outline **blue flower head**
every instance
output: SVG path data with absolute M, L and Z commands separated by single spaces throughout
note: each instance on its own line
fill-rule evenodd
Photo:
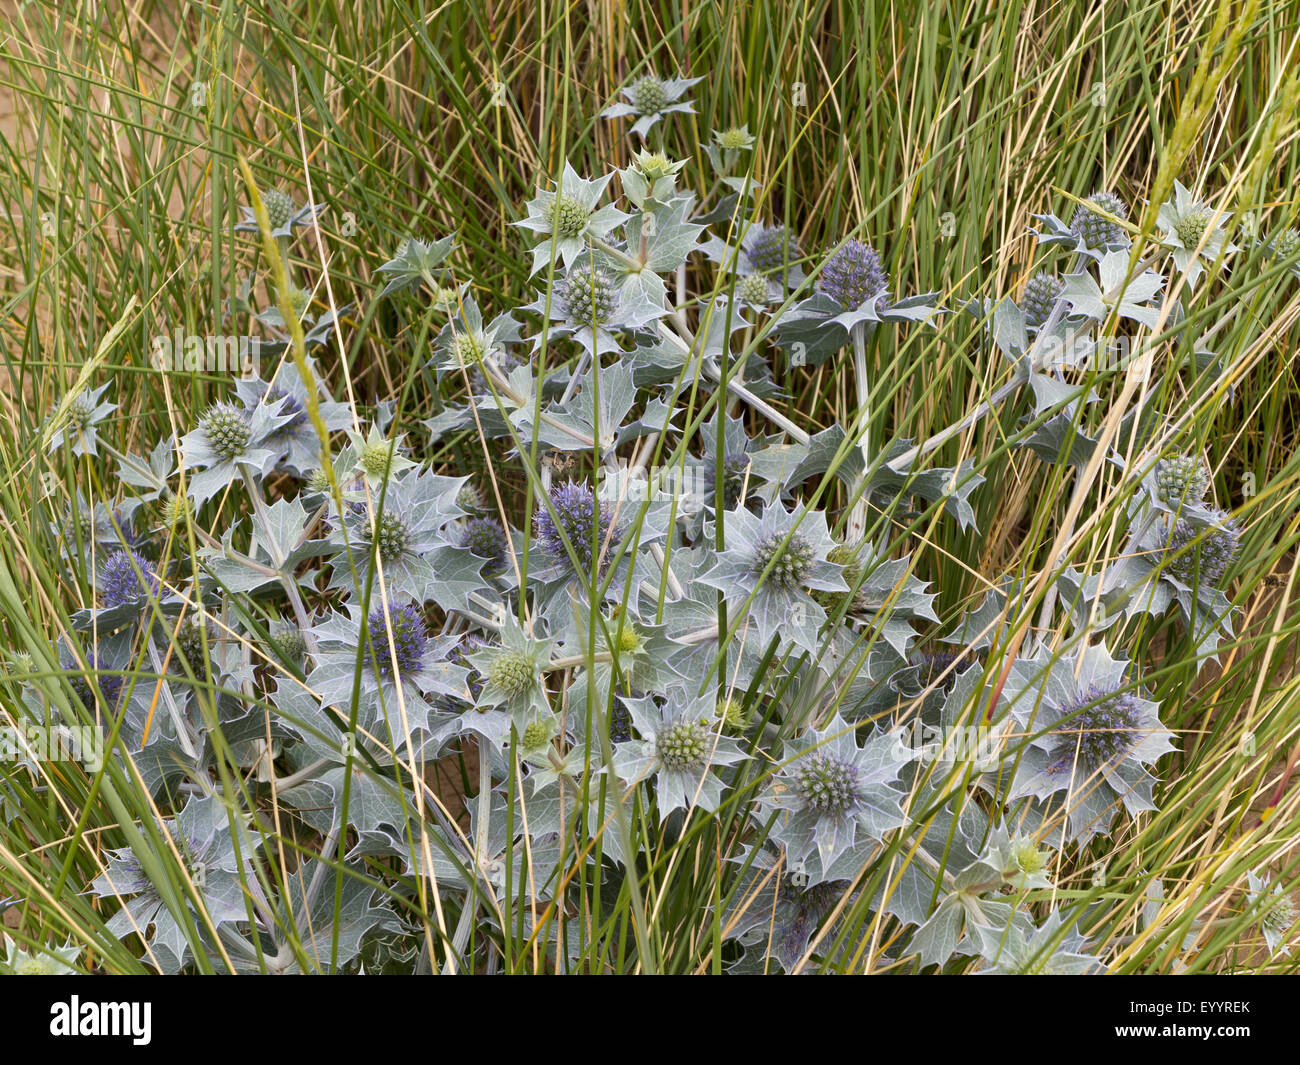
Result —
M 1077 757 L 1090 773 L 1111 765 L 1127 753 L 1141 737 L 1142 721 L 1142 704 L 1132 693 L 1111 685 L 1100 685 L 1092 681 L 1083 692 L 1062 702 L 1061 710 L 1065 718 L 1052 732 L 1060 738 L 1053 756 L 1066 767 Z
M 1127 207 L 1119 197 L 1109 192 L 1096 192 L 1087 198 L 1086 203 L 1077 207 L 1071 219 L 1070 228 L 1075 237 L 1086 247 L 1092 249 L 1102 249 L 1126 243 L 1127 239 L 1124 228 L 1093 210 L 1093 206 L 1120 219 L 1127 219 Z
M 140 601 L 151 595 L 157 595 L 159 584 L 157 575 L 151 563 L 133 548 L 113 552 L 105 561 L 99 579 L 97 589 L 106 607 L 115 607 Z
M 1120 805 L 1133 815 L 1155 808 L 1152 795 L 1155 779 L 1147 769 L 1173 748 L 1171 733 L 1160 723 L 1158 704 L 1144 698 L 1140 689 L 1128 679 L 1128 662 L 1112 658 L 1104 644 L 1085 647 L 1077 656 L 1059 657 L 1043 646 L 1014 662 L 1007 683 L 1011 717 L 1026 742 L 1007 752 L 1014 760 L 1014 778 L 1010 793 L 1012 800 L 1029 796 L 1068 818 L 1068 838 L 1086 841 L 1098 833 L 1107 834 Z
M 1031 329 L 1038 329 L 1047 322 L 1064 288 L 1064 283 L 1049 271 L 1039 271 L 1030 277 L 1026 283 L 1021 303 L 1025 318 L 1026 326 Z
M 546 553 L 557 563 L 568 564 L 570 559 L 565 543 L 566 537 L 584 571 L 589 572 L 593 561 L 593 531 L 595 532 L 596 550 L 601 557 L 601 571 L 607 566 L 610 549 L 621 538 L 622 530 L 614 525 L 611 507 L 606 502 L 598 505 L 591 487 L 573 482 L 568 482 L 553 489 L 550 496 L 555 518 L 548 507 L 540 509 L 535 517 L 535 535 Z
M 502 525 L 495 519 L 483 517 L 470 519 L 466 524 L 461 536 L 460 546 L 468 549 L 478 556 L 487 559 L 497 566 L 505 565 L 508 548 L 508 540 Z
M 1221 524 L 1205 528 L 1181 518 L 1173 526 L 1166 549 L 1165 572 L 1190 587 L 1217 587 L 1223 579 L 1236 557 L 1240 547 L 1240 531 L 1234 520 L 1222 511 L 1214 514 Z
M 726 452 L 723 458 L 723 490 L 722 508 L 728 510 L 736 509 L 741 503 L 745 490 L 751 460 L 748 453 L 739 449 Z M 717 469 L 715 464 L 705 464 L 704 475 L 706 484 L 714 498 L 716 507 L 716 491 Z
M 775 274 L 782 277 L 803 255 L 794 236 L 785 225 L 769 227 L 757 225 L 752 227 L 741 246 L 744 258 L 753 273 L 768 275 Z
M 96 702 L 91 676 L 100 670 L 108 668 L 106 663 L 101 662 L 98 651 L 92 651 L 88 657 L 88 671 L 86 675 L 70 675 L 70 684 L 83 705 L 88 709 L 93 709 Z M 101 673 L 93 678 L 93 683 L 97 684 L 109 707 L 116 707 L 121 690 L 123 677 Z M 67 669 L 71 673 L 74 666 Z
M 264 399 L 267 404 L 274 406 L 279 402 L 284 404 L 280 409 L 281 415 L 288 416 L 290 420 L 270 433 L 267 440 L 275 441 L 295 433 L 306 426 L 308 415 L 302 402 L 290 392 L 276 385 L 269 388 Z
M 395 656 L 398 670 L 403 674 L 414 674 L 422 669 L 428 636 L 428 630 L 422 613 L 411 603 L 399 607 L 389 603 L 387 612 L 382 604 L 372 610 L 368 617 L 369 628 L 374 649 L 373 665 L 380 675 L 391 678 L 394 674 L 393 661 Z M 388 635 L 391 631 L 393 650 L 388 647 Z
M 855 310 L 870 298 L 879 295 L 888 285 L 878 254 L 862 241 L 849 240 L 828 259 L 820 274 L 821 289 L 846 310 Z

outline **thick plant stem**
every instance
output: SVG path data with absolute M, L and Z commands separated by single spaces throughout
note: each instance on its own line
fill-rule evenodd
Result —
M 853 325 L 850 331 L 854 361 L 854 378 L 859 421 L 862 436 L 860 446 L 862 452 L 864 471 L 871 468 L 873 450 L 871 435 L 870 382 L 868 378 L 866 360 L 867 323 L 860 322 Z M 861 540 L 866 530 L 868 507 L 864 472 L 856 481 L 852 493 L 854 500 L 847 527 L 846 535 L 848 543 L 855 543 Z
M 486 875 L 492 790 L 491 777 L 491 758 L 481 751 L 479 765 L 478 822 L 474 844 L 473 863 L 475 870 L 482 874 L 484 890 L 489 891 L 493 889 Z M 455 975 L 458 961 L 463 955 L 476 919 L 479 908 L 476 891 L 471 891 L 467 899 L 459 921 L 454 931 L 451 948 L 448 952 L 443 971 L 444 975 Z M 467 971 L 472 971 L 472 962 L 466 966 Z

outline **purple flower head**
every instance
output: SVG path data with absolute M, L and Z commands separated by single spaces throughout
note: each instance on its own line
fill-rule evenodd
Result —
M 1047 322 L 1064 287 L 1064 283 L 1048 271 L 1039 271 L 1030 277 L 1026 283 L 1022 299 L 1022 307 L 1025 317 L 1026 325 L 1030 328 L 1038 328 Z
M 470 519 L 465 525 L 460 542 L 460 546 L 467 548 L 476 555 L 489 560 L 498 566 L 504 564 L 507 552 L 507 539 L 503 528 L 497 520 L 485 517 Z
M 603 502 L 598 507 L 592 488 L 573 482 L 569 482 L 553 489 L 550 496 L 559 524 L 552 518 L 550 510 L 544 507 L 536 515 L 534 532 L 545 551 L 556 563 L 567 564 L 571 561 L 564 541 L 566 536 L 584 571 L 589 572 L 595 555 L 593 551 L 593 531 L 596 539 L 595 549 L 602 555 L 602 572 L 607 563 L 610 550 L 622 535 L 621 529 L 614 527 L 611 507 Z
M 857 766 L 828 753 L 816 752 L 799 759 L 790 774 L 794 789 L 806 805 L 820 814 L 835 817 L 844 815 L 856 808 L 861 799 Z
M 150 594 L 157 594 L 159 582 L 152 564 L 133 548 L 115 551 L 105 560 L 98 585 L 98 591 L 106 607 L 115 607 L 140 601 Z
M 380 676 L 393 677 L 393 654 L 388 647 L 388 633 L 391 632 L 398 670 L 405 676 L 421 671 L 428 635 L 426 622 L 417 608 L 411 604 L 400 607 L 390 605 L 386 617 L 383 604 L 370 611 L 369 629 L 374 652 L 373 663 Z
M 624 701 L 620 697 L 615 697 L 610 717 L 610 738 L 612 743 L 620 743 L 629 741 L 632 736 L 632 724 L 631 715 Z
M 100 674 L 92 679 L 98 686 L 109 706 L 115 708 L 120 694 L 123 678 L 119 676 Z M 71 685 L 82 703 L 88 709 L 93 709 L 95 704 L 95 696 L 90 675 L 70 677 Z M 98 652 L 91 652 L 88 658 L 88 670 L 92 672 L 105 668 L 100 660 Z M 77 668 L 69 666 L 69 670 Z
M 1082 694 L 1062 706 L 1063 720 L 1053 731 L 1061 737 L 1053 759 L 1069 764 L 1077 754 L 1090 773 L 1106 767 L 1123 757 L 1142 737 L 1139 733 L 1141 708 L 1132 693 L 1091 682 Z
M 773 274 L 782 275 L 803 256 L 795 238 L 784 225 L 771 227 L 755 226 L 742 244 L 742 251 L 753 272 L 765 275 Z
M 1220 512 L 1221 526 L 1207 530 L 1197 527 L 1185 520 L 1180 520 L 1174 525 L 1166 551 L 1169 560 L 1166 564 L 1166 573 L 1190 586 L 1214 587 L 1219 585 L 1238 553 L 1240 546 L 1240 532 L 1234 520 Z
M 964 651 L 957 649 L 918 653 L 916 660 L 920 667 L 919 680 L 923 686 L 928 686 L 938 680 L 950 666 L 962 656 Z M 960 667 L 944 677 L 940 687 L 950 688 L 955 681 L 957 673 L 961 671 Z
M 828 259 L 820 275 L 820 287 L 845 310 L 855 310 L 870 298 L 879 294 L 885 289 L 887 282 L 878 254 L 865 243 L 850 239 Z
M 773 953 L 788 971 L 806 951 L 808 942 L 820 923 L 844 894 L 846 881 L 826 881 L 811 885 L 806 884 L 805 878 L 796 878 L 787 872 L 782 874 L 780 881 L 779 898 L 783 904 L 781 916 L 776 922 Z

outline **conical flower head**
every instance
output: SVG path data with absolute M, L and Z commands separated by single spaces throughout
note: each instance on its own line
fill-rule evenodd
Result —
M 223 460 L 231 460 L 243 454 L 247 448 L 251 438 L 251 427 L 245 414 L 231 403 L 221 402 L 212 406 L 200 421 L 200 428 L 212 452 Z
M 205 635 L 211 641 L 211 635 L 206 633 L 204 623 L 191 615 L 182 622 L 176 634 L 176 649 L 195 674 L 201 677 L 204 671 L 204 643 Z
M 489 679 L 494 686 L 511 699 L 520 697 L 529 691 L 536 680 L 537 672 L 534 661 L 528 654 L 521 652 L 507 652 L 496 659 L 489 671 Z
M 1038 328 L 1046 323 L 1064 288 L 1064 283 L 1047 271 L 1041 271 L 1031 276 L 1026 284 L 1021 304 L 1027 327 Z
M 794 264 L 802 255 L 795 238 L 785 225 L 771 227 L 754 226 L 742 244 L 744 256 L 753 271 L 760 274 L 783 274 L 789 265 Z
M 395 514 L 384 512 L 376 521 L 372 536 L 374 545 L 381 560 L 386 563 L 392 563 L 402 558 L 409 548 L 411 540 L 411 532 L 403 520 Z
M 390 604 L 387 611 L 382 604 L 372 610 L 369 616 L 369 630 L 374 652 L 374 667 L 381 676 L 390 677 L 394 676 L 393 659 L 402 674 L 407 675 L 417 672 L 422 668 L 428 636 L 427 626 L 423 616 L 412 603 L 397 608 Z M 388 633 L 391 633 L 395 656 L 388 646 Z
M 1069 763 L 1078 755 L 1090 773 L 1110 766 L 1125 755 L 1140 738 L 1141 708 L 1134 694 L 1112 686 L 1090 683 L 1082 693 L 1061 706 L 1065 719 L 1053 730 L 1060 738 L 1057 756 Z
M 592 212 L 582 203 L 574 197 L 559 193 L 555 197 L 550 209 L 549 219 L 553 233 L 563 239 L 576 238 L 584 232 Z
M 158 591 L 159 582 L 152 564 L 133 548 L 113 552 L 106 560 L 97 585 L 97 589 L 106 607 L 114 607 L 139 602 Z
M 643 115 L 657 114 L 669 103 L 668 93 L 661 79 L 648 73 L 636 80 L 630 88 L 629 93 L 631 102 L 638 112 Z
M 712 744 L 712 735 L 706 722 L 698 719 L 683 719 L 669 726 L 658 734 L 656 742 L 656 753 L 664 765 L 671 771 L 685 772 L 701 768 L 705 763 Z
M 324 469 L 315 469 L 309 473 L 303 490 L 309 494 L 328 494 L 331 490 L 331 483 L 328 475 Z
M 1300 254 L 1300 230 L 1293 228 L 1289 228 L 1284 230 L 1271 240 L 1269 247 L 1272 256 L 1283 259 L 1291 259 Z
M 368 443 L 360 450 L 358 458 L 359 464 L 366 474 L 373 478 L 382 479 L 386 477 L 390 469 L 393 449 L 388 441 L 376 443 Z
M 451 341 L 451 351 L 458 364 L 468 367 L 476 366 L 486 353 L 485 339 L 480 331 L 467 331 L 455 333 Z
M 307 650 L 305 638 L 300 630 L 295 627 L 269 635 L 269 641 L 273 648 L 282 658 L 291 662 L 301 662 Z
M 1266 940 L 1271 939 L 1281 942 L 1297 921 L 1295 904 L 1288 895 L 1270 895 L 1271 906 L 1260 922 Z
M 67 424 L 78 433 L 90 424 L 96 408 L 94 397 L 90 393 L 82 392 L 73 398 L 67 410 L 66 415 Z
M 754 136 L 748 132 L 747 127 L 733 127 L 723 131 L 714 133 L 714 139 L 718 147 L 730 151 L 748 150 L 754 145 Z
M 1199 503 L 1204 499 L 1210 483 L 1209 474 L 1203 462 L 1195 456 L 1177 456 L 1160 462 L 1156 472 L 1157 493 L 1160 500 L 1171 506 L 1178 507 L 1185 503 Z
M 591 264 L 579 265 L 558 283 L 556 290 L 562 310 L 567 318 L 595 329 L 607 323 L 618 309 L 619 301 L 618 289 L 611 274 L 602 268 Z
M 1084 204 L 1077 207 L 1071 219 L 1070 230 L 1088 249 L 1101 249 L 1124 242 L 1125 234 L 1123 227 L 1105 218 L 1090 207 L 1094 206 L 1122 220 L 1127 220 L 1128 213 L 1126 205 L 1118 196 L 1109 192 L 1094 192 Z
M 740 450 L 726 452 L 723 461 L 723 509 L 730 510 L 735 509 L 741 501 L 750 461 L 749 454 Z M 716 465 L 706 461 L 704 472 L 707 485 L 714 491 L 716 502 L 716 484 L 717 474 Z
M 1200 243 L 1211 221 L 1212 213 L 1207 207 L 1199 205 L 1184 213 L 1175 222 L 1174 231 L 1186 249 L 1195 249 Z
M 95 708 L 96 697 L 91 683 L 97 684 L 110 708 L 117 705 L 124 677 L 105 673 L 94 676 L 95 671 L 107 668 L 106 663 L 102 662 L 98 652 L 92 651 L 88 657 L 88 675 L 74 675 L 70 677 L 71 686 L 85 708 L 91 709 Z M 70 666 L 68 672 L 74 671 L 78 667 Z
M 1240 531 L 1234 520 L 1225 514 L 1219 513 L 1216 517 L 1219 524 L 1209 528 L 1198 526 L 1186 520 L 1178 520 L 1172 529 L 1166 551 L 1165 572 L 1187 585 L 1217 587 L 1236 557 L 1240 546 Z
M 658 181 L 675 173 L 680 169 L 681 163 L 673 163 L 665 154 L 658 152 L 634 153 L 633 165 L 652 186 Z
M 765 275 L 759 274 L 752 274 L 738 277 L 735 284 L 735 298 L 740 301 L 758 307 L 765 306 L 769 299 L 769 286 Z
M 836 592 L 816 592 L 812 597 L 829 612 L 833 612 L 852 594 L 853 598 L 847 609 L 851 612 L 864 610 L 867 606 L 866 585 L 859 586 L 862 573 L 862 564 L 860 556 L 860 543 L 840 543 L 830 550 L 827 555 L 828 561 L 844 567 L 842 577 L 850 589 L 850 593 Z M 858 587 L 856 594 L 851 591 Z
M 794 789 L 808 807 L 822 814 L 845 815 L 854 808 L 860 799 L 857 767 L 851 762 L 826 753 L 815 752 L 797 761 L 790 773 Z
M 285 298 L 291 313 L 296 319 L 302 319 L 310 307 L 312 295 L 309 289 L 290 286 Z
M 1297 916 L 1296 908 L 1290 898 L 1284 895 L 1279 895 L 1269 911 L 1263 917 L 1261 924 L 1265 931 L 1280 937 L 1287 933 L 1296 922 Z
M 570 561 L 564 542 L 566 537 L 585 572 L 589 572 L 593 561 L 593 531 L 595 535 L 596 550 L 606 555 L 602 567 L 608 560 L 609 549 L 621 537 L 621 531 L 613 527 L 612 509 L 603 502 L 598 506 L 592 488 L 573 482 L 569 482 L 553 489 L 550 496 L 556 519 L 545 506 L 538 511 L 535 521 L 535 535 L 546 553 L 557 563 L 568 565 Z
M 458 493 L 455 504 L 463 510 L 473 513 L 481 512 L 485 509 L 482 495 L 474 485 L 467 481 Z
M 820 275 L 820 287 L 845 310 L 855 310 L 869 298 L 879 295 L 886 288 L 886 278 L 877 253 L 862 241 L 849 240 L 828 259 Z
M 1050 807 L 1050 816 L 1064 813 L 1068 822 L 1068 838 L 1086 841 L 1099 833 L 1109 832 L 1120 807 L 1132 815 L 1156 808 L 1152 791 L 1157 780 L 1149 769 L 1173 748 L 1172 735 L 1161 723 L 1158 704 L 1144 697 L 1142 686 L 1130 676 L 1130 663 L 1112 657 L 1103 643 L 1093 644 L 1064 656 L 1040 642 L 1032 652 L 1020 656 L 1009 671 L 1002 696 L 1009 702 L 1008 741 L 1014 734 L 1026 737 L 1025 743 L 1009 743 L 1004 752 L 1012 767 L 1011 800 L 1031 796 Z
M 529 750 L 539 749 L 549 742 L 553 735 L 552 726 L 544 720 L 536 719 L 527 724 L 521 737 L 521 742 L 524 749 Z
M 1010 844 L 1010 855 L 1020 873 L 1032 876 L 1043 873 L 1049 865 L 1051 855 L 1048 850 L 1039 846 L 1036 840 L 1028 837 L 1017 837 Z
M 308 414 L 303 403 L 293 394 L 278 386 L 272 386 L 267 391 L 263 401 L 268 405 L 274 407 L 278 405 L 281 416 L 289 416 L 290 420 L 274 430 L 268 439 L 274 441 L 294 434 L 307 424 Z
M 294 205 L 292 199 L 285 193 L 278 189 L 270 189 L 262 194 L 262 200 L 272 229 L 280 229 L 288 223 L 294 212 Z
M 507 538 L 501 524 L 495 518 L 471 518 L 466 524 L 461 536 L 460 545 L 481 558 L 485 558 L 498 565 L 504 563 L 507 552 Z
M 439 285 L 432 290 L 429 299 L 430 305 L 449 315 L 456 315 L 461 299 L 461 290 L 455 286 Z
M 789 535 L 774 533 L 761 539 L 756 546 L 752 563 L 753 574 L 760 576 L 771 566 L 766 578 L 782 589 L 793 590 L 803 587 L 816 557 L 816 550 L 806 537 L 795 531 Z

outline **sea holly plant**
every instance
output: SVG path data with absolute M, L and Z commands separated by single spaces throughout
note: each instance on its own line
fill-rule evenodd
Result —
M 836 878 L 835 869 L 846 870 L 904 821 L 902 808 L 903 793 L 894 783 L 911 756 L 895 732 L 871 734 L 860 745 L 853 729 L 836 715 L 821 730 L 808 728 L 799 739 L 786 744 L 784 763 L 761 802 L 778 812 L 772 838 L 782 845 L 791 861 L 801 862 L 810 884 Z
M 660 79 L 652 73 L 644 73 L 621 91 L 625 101 L 620 101 L 602 112 L 602 117 L 609 119 L 636 116 L 636 120 L 631 127 L 631 132 L 643 137 L 665 115 L 675 113 L 693 113 L 692 101 L 681 99 L 688 89 L 702 80 L 702 78 L 680 78 Z
M 1259 915 L 1259 924 L 1267 947 L 1271 955 L 1289 954 L 1291 949 L 1291 938 L 1297 919 L 1295 905 L 1280 884 L 1270 884 L 1270 878 L 1267 874 L 1261 875 L 1252 870 L 1248 875 L 1248 903 L 1252 912 Z
M 537 235 L 542 240 L 532 250 L 533 260 L 532 273 L 536 274 L 558 258 L 569 269 L 588 245 L 586 241 L 602 239 L 629 217 L 611 204 L 597 206 L 613 175 L 593 180 L 584 179 L 566 162 L 562 176 L 553 191 L 538 188 L 536 197 L 527 204 L 528 215 L 516 224 Z
M 757 639 L 765 646 L 772 641 L 787 642 L 815 653 L 826 612 L 813 596 L 815 592 L 848 592 L 841 570 L 829 557 L 835 546 L 827 531 L 825 515 L 818 511 L 788 512 L 779 502 L 756 516 L 744 508 L 725 513 L 728 541 L 727 549 L 719 554 L 716 565 L 698 579 L 717 588 L 739 618 L 747 611 L 755 622 Z
M 637 738 L 620 746 L 614 758 L 613 769 L 623 780 L 635 783 L 652 776 L 661 820 L 677 809 L 695 808 L 705 812 L 716 811 L 721 802 L 724 786 L 712 767 L 732 765 L 747 757 L 732 737 L 720 734 L 724 722 L 718 720 L 716 700 L 710 696 L 688 698 L 681 687 L 672 690 L 667 701 L 661 704 L 652 696 L 625 700 Z
M 1180 182 L 1175 181 L 1175 199 L 1162 205 L 1157 219 L 1162 229 L 1162 242 L 1170 249 L 1175 265 L 1186 278 L 1189 288 L 1194 288 L 1208 266 L 1213 267 L 1224 256 L 1238 250 L 1227 238 L 1225 228 L 1231 217 L 1231 213 L 1218 210 L 1196 200 Z
M 1014 753 L 1014 775 L 1008 798 L 1030 797 L 1043 807 L 1063 804 L 1070 838 L 1087 840 L 1097 833 L 1106 832 L 1120 806 L 1131 815 L 1153 808 L 1153 779 L 1147 768 L 1174 747 L 1171 734 L 1160 723 L 1157 704 L 1141 696 L 1128 676 L 1129 664 L 1112 658 L 1103 645 L 1087 645 L 1069 659 L 1055 658 L 1046 647 L 1021 656 L 1013 666 L 1009 681 L 1010 713 L 1027 743 Z
M 51 416 L 51 430 L 48 447 L 52 451 L 66 443 L 75 456 L 96 455 L 97 430 L 96 426 L 117 408 L 117 404 L 102 400 L 110 385 L 106 383 L 96 388 L 73 393 L 66 400 Z
M 413 218 L 372 262 L 360 316 L 325 307 L 328 287 L 287 262 L 291 239 L 324 209 L 263 191 L 269 230 L 245 207 L 234 229 L 264 238 L 269 304 L 256 311 L 250 279 L 229 306 L 275 333 L 277 360 L 236 381 L 195 383 L 200 405 L 176 404 L 176 432 L 128 433 L 108 414 L 131 408 L 120 387 L 83 382 L 58 404 L 41 456 L 92 473 L 42 519 L 66 567 L 67 625 L 46 657 L 7 655 L 5 677 L 30 723 L 89 730 L 114 793 L 142 785 L 158 816 L 113 821 L 79 884 L 137 968 L 164 971 L 517 971 L 852 971 L 1084 973 L 1124 968 L 1125 915 L 1079 881 L 1100 858 L 1124 860 L 1127 838 L 1159 814 L 1187 749 L 1170 686 L 1169 644 L 1190 636 L 1193 673 L 1237 633 L 1234 588 L 1255 512 L 1221 493 L 1226 457 L 1158 409 L 1171 395 L 1197 392 L 1196 355 L 1213 345 L 1233 221 L 1178 186 L 1142 231 L 1136 189 L 1072 197 L 1065 219 L 1042 213 L 1027 260 L 1006 264 L 1007 293 L 935 294 L 943 281 L 906 273 L 906 241 L 870 210 L 852 223 L 807 214 L 759 169 L 761 130 L 737 124 L 674 156 L 695 79 L 637 73 L 603 117 L 634 119 L 616 164 L 558 159 L 520 191 L 489 275 L 466 242 Z M 932 405 L 948 379 L 907 360 L 951 345 L 952 363 L 979 360 L 984 387 L 935 434 L 916 437 L 910 404 Z M 990 487 L 1038 476 L 1064 491 L 1031 524 L 985 505 Z M 1247 903 L 1272 952 L 1283 951 L 1288 897 L 1252 873 Z M 383 382 L 334 352 L 363 350 L 383 334 L 404 372 Z M 836 402 L 800 403 L 820 374 L 836 381 Z M 1285 232 L 1268 243 L 1268 261 L 1296 252 Z M 1003 547 L 1032 539 L 1012 566 Z M 998 446 L 973 446 L 983 422 Z M 27 948 L 8 967 L 37 964 Z

